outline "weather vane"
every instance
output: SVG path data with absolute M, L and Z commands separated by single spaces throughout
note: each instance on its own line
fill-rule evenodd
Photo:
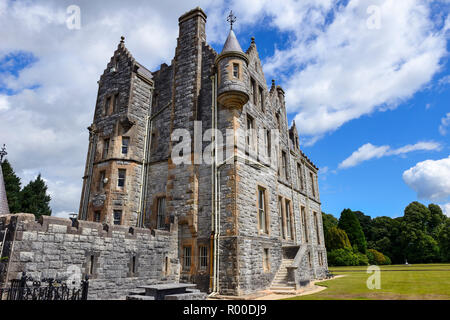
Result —
M 7 154 L 6 150 L 6 146 L 5 143 L 0 151 L 0 163 L 4 162 L 3 161 L 4 156 L 8 155 Z
M 231 10 L 229 15 L 227 19 L 227 20 L 230 24 L 231 28 L 231 31 L 233 27 L 233 23 L 236 22 L 236 16 L 234 16 L 232 10 Z

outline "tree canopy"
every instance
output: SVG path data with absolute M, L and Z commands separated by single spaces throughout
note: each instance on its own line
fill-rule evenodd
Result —
M 21 190 L 21 182 L 19 177 L 17 176 L 8 160 L 6 158 L 1 164 L 9 208 L 11 213 L 31 213 L 35 215 L 37 219 L 42 215 L 51 215 L 50 203 L 51 198 L 47 193 L 47 186 L 40 173 L 35 180 L 31 181 Z
M 356 215 L 352 210 L 348 209 L 344 209 L 341 213 L 340 219 L 339 220 L 338 227 L 346 232 L 351 243 L 356 249 L 358 251 L 362 253 L 366 253 L 367 247 L 366 239 L 358 219 Z
M 1 169 L 2 169 L 8 203 L 9 209 L 11 213 L 17 213 L 21 211 L 20 199 L 21 183 L 20 179 L 15 173 L 11 165 L 7 159 L 1 163 Z

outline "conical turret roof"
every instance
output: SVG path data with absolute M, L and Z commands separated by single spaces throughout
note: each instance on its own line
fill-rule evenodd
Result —
M 223 48 L 222 53 L 226 52 L 230 52 L 232 51 L 237 52 L 241 52 L 243 53 L 242 49 L 239 43 L 233 30 L 231 29 L 227 39 L 225 43 Z

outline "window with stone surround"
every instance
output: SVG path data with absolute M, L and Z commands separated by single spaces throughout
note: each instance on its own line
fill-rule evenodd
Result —
M 107 97 L 105 102 L 104 109 L 103 113 L 105 116 L 109 114 L 109 112 L 111 104 L 111 97 L 109 97 L 111 96 Z
M 258 224 L 259 222 L 258 228 L 260 233 L 268 234 L 268 221 L 266 203 L 266 189 L 260 186 L 258 186 Z
M 208 246 L 203 245 L 199 246 L 199 268 L 202 270 L 206 270 L 206 269 L 208 266 L 208 251 L 207 247 Z
M 262 112 L 266 111 L 264 109 L 264 91 L 262 87 L 259 87 L 259 104 Z
M 284 179 L 288 180 L 288 168 L 287 159 L 287 155 L 285 151 L 282 151 L 282 156 L 281 163 L 282 167 L 281 170 L 282 176 Z
M 128 137 L 122 137 L 122 154 L 127 155 L 128 153 L 129 146 L 130 140 L 130 138 Z
M 103 140 L 103 146 L 102 159 L 106 159 L 108 155 L 109 151 L 110 139 L 108 138 Z
M 279 213 L 279 217 L 280 223 L 279 223 L 281 231 L 280 233 L 283 240 L 284 238 L 285 240 L 285 222 L 283 212 L 283 208 L 282 197 L 279 197 L 278 200 Z
M 297 166 L 297 170 L 298 186 L 299 190 L 303 190 L 303 179 L 302 168 L 300 163 L 298 163 Z
M 233 78 L 238 79 L 240 78 L 239 73 L 239 64 L 237 63 L 233 63 Z
M 314 194 L 316 194 L 315 189 L 315 185 L 314 176 L 312 172 L 310 172 L 310 177 L 311 189 L 312 195 L 313 197 L 317 196 Z
M 166 213 L 166 197 L 159 197 L 157 200 L 157 229 L 165 229 L 166 227 L 165 223 Z
M 286 214 L 285 212 L 286 218 L 287 237 L 287 239 L 293 240 L 292 220 L 291 207 L 291 203 L 290 201 L 286 199 L 285 202 Z
M 269 159 L 271 156 L 271 132 L 270 130 L 266 130 L 265 134 L 266 134 L 265 140 L 266 146 L 266 154 Z
M 301 214 L 302 220 L 303 232 L 305 244 L 309 242 L 308 231 L 307 222 L 306 211 L 305 207 L 302 206 L 301 209 Z
M 183 249 L 183 271 L 190 271 L 191 268 L 192 250 L 191 246 L 184 246 Z
M 320 239 L 319 229 L 318 224 L 318 217 L 317 212 L 315 212 L 313 213 L 314 217 L 314 221 L 316 233 L 317 244 L 319 245 L 321 244 Z
M 246 135 L 248 150 L 255 150 L 255 145 L 254 128 L 255 128 L 253 116 L 252 118 L 248 113 L 247 115 L 247 130 Z
M 278 130 L 281 130 L 281 123 L 280 114 L 278 113 L 276 113 L 276 117 L 277 127 Z
M 257 87 L 256 82 L 252 77 L 251 79 L 251 90 L 252 102 L 256 107 L 257 103 Z
M 113 113 L 118 113 L 119 111 L 119 93 L 116 93 L 114 96 L 113 109 Z
M 113 213 L 113 219 L 114 219 L 113 221 L 114 225 L 121 225 L 122 219 L 122 210 L 114 210 Z
M 165 256 L 164 263 L 164 272 L 165 276 L 168 276 L 170 272 L 170 261 L 168 256 Z
M 118 184 L 117 184 L 119 188 L 124 188 L 125 184 L 126 176 L 126 170 L 124 169 L 118 169 Z
M 264 248 L 263 251 L 263 268 L 264 272 L 269 272 L 270 270 L 270 259 L 269 248 Z
M 94 214 L 94 222 L 100 222 L 101 218 L 101 211 L 95 211 Z

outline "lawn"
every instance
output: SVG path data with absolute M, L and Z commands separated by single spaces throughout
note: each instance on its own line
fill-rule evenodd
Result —
M 367 274 L 367 267 L 360 266 L 356 267 L 329 267 L 330 271 L 336 275 L 346 275 L 343 277 L 316 283 L 318 285 L 327 287 L 327 289 L 315 294 L 290 298 L 287 300 L 326 300 L 355 299 L 360 300 L 373 299 L 377 300 L 418 299 L 443 299 L 450 300 L 450 264 L 418 264 L 416 265 L 398 265 L 380 266 L 381 272 L 381 288 L 370 290 L 366 284 L 367 280 L 372 274 Z

